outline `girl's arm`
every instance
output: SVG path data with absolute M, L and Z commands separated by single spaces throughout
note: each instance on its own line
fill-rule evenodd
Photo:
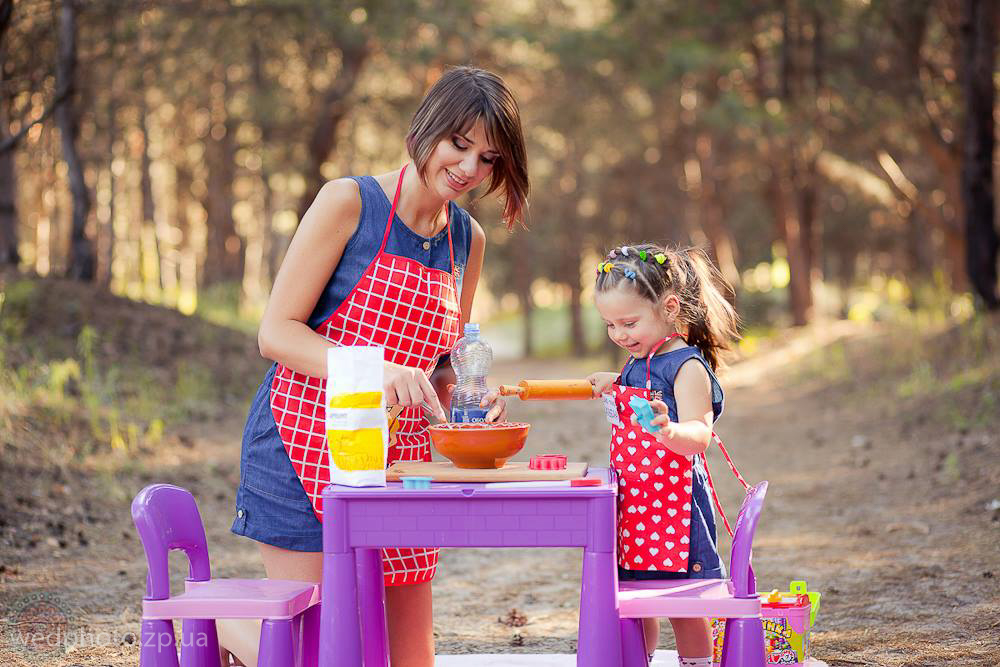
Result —
M 325 184 L 305 214 L 290 244 L 274 282 L 258 333 L 258 344 L 262 356 L 280 363 L 296 371 L 315 377 L 325 377 L 327 373 L 326 351 L 331 344 L 306 324 L 322 292 L 341 259 L 346 245 L 358 227 L 361 205 L 358 184 L 350 179 L 339 179 Z M 387 404 L 409 406 L 418 405 L 425 401 L 439 414 L 443 415 L 437 396 L 425 374 L 420 370 L 385 362 L 384 390 Z
M 463 279 L 462 291 L 460 302 L 462 313 L 461 320 L 462 328 L 469 321 L 475 294 L 480 276 L 484 258 L 486 237 L 480 223 L 470 216 L 471 238 L 469 255 Z M 490 407 L 485 418 L 485 422 L 506 421 L 506 403 L 494 389 L 486 395 L 481 403 L 481 407 Z
M 688 456 L 704 452 L 710 444 L 713 430 L 714 414 L 712 407 L 711 382 L 705 367 L 698 361 L 692 360 L 683 364 L 678 371 L 674 384 L 674 394 L 677 405 L 678 422 L 671 422 L 667 413 L 667 406 L 661 401 L 652 401 L 651 406 L 655 412 L 660 413 L 652 420 L 652 424 L 661 426 L 661 430 L 653 435 L 675 453 Z

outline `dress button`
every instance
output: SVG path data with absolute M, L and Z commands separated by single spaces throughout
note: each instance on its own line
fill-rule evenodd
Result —
M 428 241 L 426 241 L 422 243 L 424 251 L 425 250 L 429 250 L 431 246 L 430 242 Z
M 237 516 L 238 518 L 242 518 L 244 515 L 244 511 L 241 509 L 237 511 Z
M 699 572 L 703 569 L 702 568 L 701 564 L 697 563 L 696 563 L 692 566 L 691 570 L 695 572 Z

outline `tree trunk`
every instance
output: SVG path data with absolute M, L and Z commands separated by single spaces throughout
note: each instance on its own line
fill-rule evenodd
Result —
M 108 97 L 107 120 L 107 141 L 106 145 L 107 161 L 108 212 L 105 224 L 99 228 L 98 241 L 98 248 L 99 252 L 97 278 L 98 284 L 106 288 L 110 286 L 113 278 L 113 264 L 115 241 L 115 231 L 114 227 L 116 212 L 117 180 L 113 167 L 114 159 L 114 146 L 118 131 L 117 124 L 117 100 L 113 84 L 108 86 L 109 93 Z
M 142 219 L 140 225 L 140 249 L 146 245 L 146 239 L 150 239 L 155 262 L 146 262 L 145 253 L 140 250 L 140 273 L 143 285 L 143 290 L 147 297 L 154 297 L 153 291 L 163 294 L 164 283 L 163 276 L 163 259 L 156 227 L 156 213 L 151 174 L 150 139 L 148 120 L 148 111 L 144 93 L 140 92 L 142 99 L 138 110 L 140 131 L 142 138 L 142 150 L 140 158 L 140 190 Z M 150 275 L 155 271 L 155 275 Z
M 523 289 L 519 290 L 517 295 L 519 300 L 523 318 L 522 331 L 522 356 L 525 358 L 531 358 L 535 352 L 533 332 L 533 319 L 534 303 L 529 284 L 528 289 Z
M 995 89 L 993 81 L 997 38 L 997 7 L 994 0 L 963 0 L 961 25 L 963 90 L 965 99 L 964 142 L 962 169 L 962 197 L 965 220 L 967 269 L 970 282 L 976 294 L 990 311 L 1000 309 L 997 262 L 1000 243 L 995 222 L 995 202 L 993 188 L 993 157 L 995 140 L 993 115 L 994 111 Z
M 60 14 L 59 29 L 59 53 L 57 67 L 57 89 L 70 91 L 67 99 L 59 105 L 55 113 L 60 132 L 63 156 L 68 168 L 68 175 L 73 204 L 67 277 L 84 281 L 91 281 L 95 278 L 96 261 L 93 244 L 86 234 L 86 227 L 91 207 L 91 199 L 85 182 L 83 166 L 76 145 L 79 128 L 79 118 L 72 98 L 75 91 L 77 58 L 76 37 L 77 0 L 64 0 Z
M 0 154 L 0 269 L 7 266 L 17 267 L 20 261 L 18 246 L 18 218 L 16 206 L 16 171 L 13 151 L 8 151 Z M 6 118 L 0 112 L 0 139 L 4 136 L 3 130 L 6 126 Z
M 577 276 L 575 281 L 571 281 L 569 285 L 570 289 L 570 335 L 571 349 L 574 356 L 579 357 L 585 356 L 587 352 L 587 343 L 583 324 L 582 311 L 582 287 L 580 283 L 579 272 L 577 270 Z
M 298 207 L 298 216 L 300 221 L 315 198 L 325 181 L 322 171 L 322 166 L 335 148 L 338 128 L 349 112 L 349 97 L 357 83 L 363 66 L 370 53 L 370 47 L 366 41 L 360 43 L 343 47 L 341 52 L 342 58 L 341 68 L 333 82 L 323 95 L 317 123 L 308 144 L 309 156 L 309 164 L 305 174 L 306 186 Z
M 207 214 L 207 244 L 202 284 L 208 285 L 224 282 L 242 282 L 243 241 L 237 233 L 232 213 L 234 201 L 233 187 L 235 176 L 235 124 L 229 116 L 227 106 L 228 86 L 224 86 L 223 91 L 213 102 L 212 124 L 205 142 L 205 159 L 208 170 L 207 189 L 203 203 Z M 225 83 L 225 69 L 219 68 L 218 80 Z
M 16 206 L 16 168 L 13 149 L 0 153 L 0 269 L 6 266 L 17 266 L 20 261 L 18 245 L 18 218 Z M 13 0 L 0 0 L 0 90 L 6 90 L 3 65 L 6 61 L 7 49 L 5 38 L 6 32 L 9 27 L 13 9 Z M 7 103 L 10 99 L 10 95 L 4 94 L 0 96 L 0 141 L 6 139 L 9 122 Z
M 810 271 L 806 262 L 806 252 L 794 189 L 794 177 L 777 164 L 772 164 L 771 175 L 768 184 L 768 197 L 775 219 L 777 235 L 785 244 L 789 271 L 789 303 L 793 325 L 802 326 L 808 323 L 811 317 L 812 304 Z

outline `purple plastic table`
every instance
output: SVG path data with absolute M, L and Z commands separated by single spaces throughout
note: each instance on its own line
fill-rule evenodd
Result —
M 323 491 L 323 567 L 320 648 L 320 667 L 387 667 L 388 655 L 380 547 L 580 547 L 584 548 L 577 658 L 577 667 L 615 667 L 621 664 L 621 641 L 616 603 L 615 534 L 615 492 L 608 469 L 591 468 L 588 477 L 601 479 L 601 486 L 577 487 L 492 488 L 472 483 L 435 483 L 429 490 L 403 490 L 397 482 L 384 487 L 358 488 L 330 485 Z

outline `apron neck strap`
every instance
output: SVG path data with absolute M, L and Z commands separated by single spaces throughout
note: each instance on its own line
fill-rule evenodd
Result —
M 404 177 L 409 164 L 408 162 L 401 169 L 383 237 L 379 251 L 379 255 L 384 251 L 394 219 L 400 195 Z M 455 266 L 453 245 L 451 229 L 451 210 L 447 202 L 444 205 L 445 210 L 446 224 L 449 245 L 450 263 L 450 273 L 454 276 L 455 270 Z
M 378 254 L 380 254 L 384 251 L 395 216 L 396 210 L 400 195 L 404 177 L 409 164 L 405 164 L 400 171 L 394 196 L 392 202 L 384 234 Z

